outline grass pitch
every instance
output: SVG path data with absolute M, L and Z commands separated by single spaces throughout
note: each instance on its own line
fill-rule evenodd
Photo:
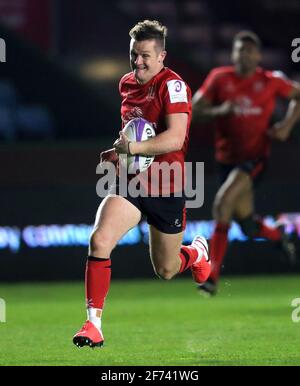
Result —
M 192 280 L 178 279 L 168 282 L 164 282 L 157 279 L 141 281 L 113 281 L 107 301 L 103 318 L 103 330 L 105 338 L 105 345 L 102 349 L 78 348 L 72 344 L 72 337 L 85 320 L 84 297 L 83 283 L 0 285 L 0 297 L 6 300 L 6 323 L 0 323 L 0 365 L 95 365 L 99 366 L 130 365 L 155 365 L 159 366 L 180 365 L 300 365 L 300 323 L 293 323 L 291 316 L 294 309 L 291 305 L 292 300 L 300 297 L 300 276 L 281 276 L 277 277 L 227 278 L 221 282 L 220 294 L 214 298 L 207 299 L 200 296 L 194 286 Z

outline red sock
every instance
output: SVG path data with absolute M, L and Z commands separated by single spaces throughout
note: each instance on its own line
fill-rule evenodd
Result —
M 210 253 L 212 261 L 212 271 L 210 277 L 214 282 L 218 281 L 220 274 L 221 266 L 227 249 L 228 243 L 228 231 L 231 225 L 222 223 L 217 223 L 214 232 L 210 241 Z
M 86 263 L 85 281 L 86 303 L 87 307 L 91 307 L 101 309 L 103 309 L 104 302 L 110 286 L 111 272 L 111 259 L 102 259 L 88 256 L 87 265 Z
M 198 253 L 196 249 L 194 247 L 190 246 L 183 246 L 182 244 L 180 251 L 179 256 L 181 260 L 181 265 L 179 273 L 181 273 L 186 270 L 196 261 L 198 257 Z
M 277 241 L 281 240 L 282 236 L 280 231 L 279 229 L 270 227 L 265 224 L 264 224 L 262 220 L 255 220 L 258 222 L 260 229 L 256 237 L 258 237 L 268 239 L 272 241 Z

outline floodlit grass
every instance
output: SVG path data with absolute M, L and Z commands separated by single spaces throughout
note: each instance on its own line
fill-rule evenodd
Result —
M 207 299 L 200 296 L 191 280 L 181 279 L 165 282 L 156 279 L 141 281 L 113 281 L 107 301 L 103 318 L 103 331 L 105 338 L 105 345 L 102 349 L 78 348 L 72 344 L 72 337 L 85 320 L 84 295 L 83 283 L 59 283 L 8 285 L 0 285 L 0 297 L 6 300 L 7 323 L 0 323 L 0 365 L 72 365 L 76 366 L 85 365 L 110 366 L 119 365 L 153 365 L 159 366 L 182 365 L 300 365 L 300 323 L 293 323 L 291 316 L 293 309 L 291 303 L 294 298 L 300 298 L 300 281 L 298 276 L 279 276 L 275 277 L 226 278 L 221 282 L 220 294 L 214 298 Z

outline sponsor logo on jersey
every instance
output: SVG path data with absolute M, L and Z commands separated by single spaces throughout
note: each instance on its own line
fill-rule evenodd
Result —
M 240 116 L 257 116 L 262 114 L 263 110 L 260 106 L 253 106 L 253 102 L 250 97 L 244 96 L 240 96 L 235 100 L 236 106 L 234 110 L 235 115 Z
M 187 103 L 188 99 L 187 98 L 187 91 L 186 86 L 184 82 L 180 80 L 171 80 L 167 82 L 167 85 L 171 103 L 181 103 L 179 102 Z

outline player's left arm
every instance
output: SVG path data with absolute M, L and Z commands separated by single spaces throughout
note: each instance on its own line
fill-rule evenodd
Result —
M 294 82 L 291 90 L 287 98 L 291 100 L 290 101 L 286 115 L 282 121 L 275 124 L 268 132 L 269 136 L 273 138 L 281 141 L 285 141 L 289 137 L 292 130 L 296 123 L 300 118 L 300 84 L 295 82 Z
M 127 136 L 122 132 L 120 132 L 120 138 L 115 142 L 114 147 L 118 153 L 127 153 L 133 155 L 137 154 L 156 155 L 168 153 L 181 150 L 185 140 L 188 123 L 188 113 L 175 113 L 166 115 L 166 130 L 154 137 L 148 140 L 140 142 L 129 142 Z

